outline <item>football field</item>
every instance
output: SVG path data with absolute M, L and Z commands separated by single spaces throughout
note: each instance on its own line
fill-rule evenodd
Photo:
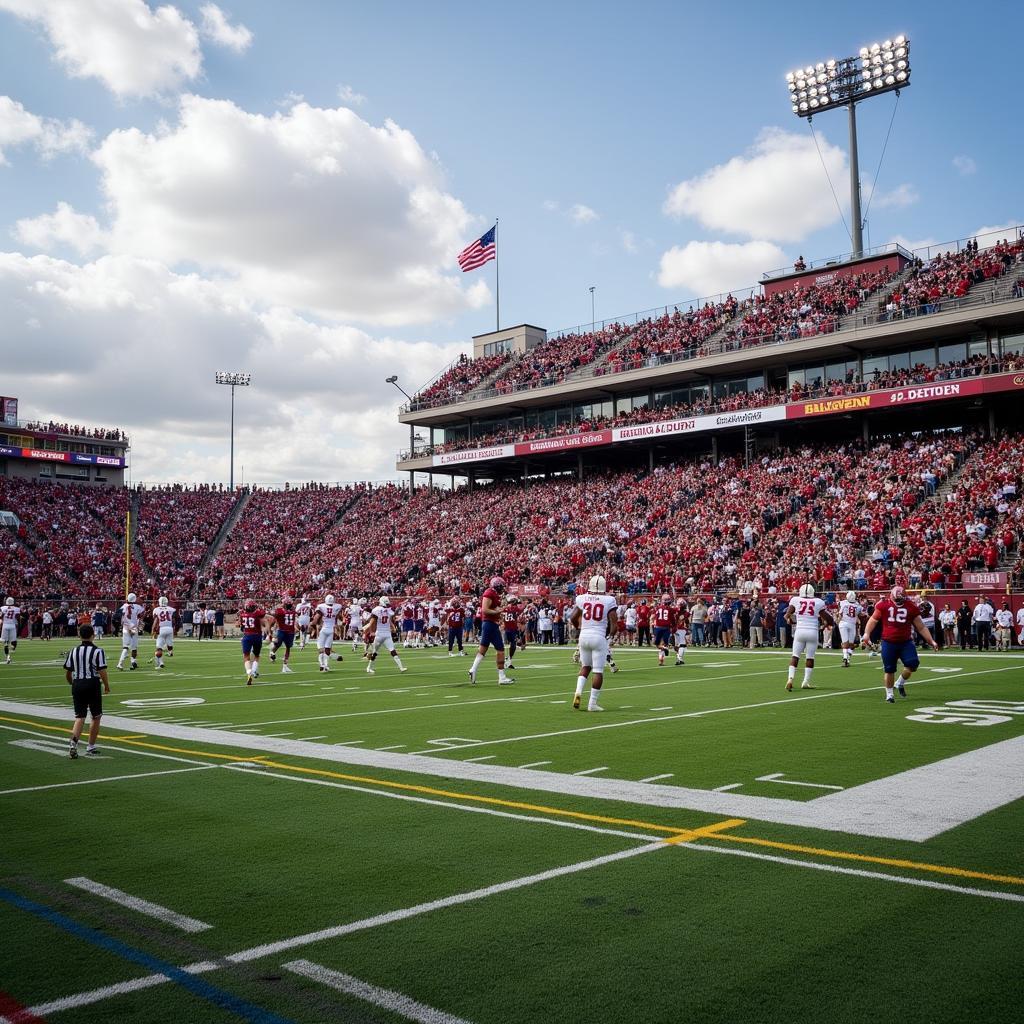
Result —
M 466 659 L 435 650 L 400 651 L 409 670 L 401 675 L 385 655 L 372 676 L 348 645 L 329 673 L 318 672 L 314 647 L 296 653 L 288 676 L 263 653 L 261 679 L 245 687 L 238 641 L 180 642 L 165 672 L 152 669 L 152 641 L 143 641 L 139 671 L 112 672 L 98 757 L 66 757 L 71 704 L 59 662 L 70 641 L 21 643 L 12 666 L 0 666 L 0 918 L 6 954 L 0 962 L 0 1019 L 14 1021 L 403 1021 L 446 1022 L 903 1020 L 1011 1019 L 1018 1012 L 1020 953 L 1024 940 L 1024 654 L 926 653 L 904 700 L 884 704 L 879 661 L 858 652 L 848 670 L 834 653 L 819 656 L 812 690 L 784 691 L 788 653 L 691 649 L 685 666 L 659 668 L 651 651 L 616 651 L 621 671 L 606 676 L 603 715 L 572 710 L 572 648 L 532 647 L 516 657 L 515 686 L 498 688 L 492 655 L 471 687 Z

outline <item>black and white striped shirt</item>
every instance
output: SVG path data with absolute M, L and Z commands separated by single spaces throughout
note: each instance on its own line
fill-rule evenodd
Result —
M 80 646 L 70 651 L 65 659 L 64 668 L 72 673 L 72 681 L 98 679 L 101 670 L 106 668 L 105 654 L 102 648 L 97 647 L 91 643 L 82 643 Z

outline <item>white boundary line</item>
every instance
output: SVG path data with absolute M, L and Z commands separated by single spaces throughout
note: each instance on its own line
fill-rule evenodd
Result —
M 373 985 L 346 974 L 306 960 L 294 960 L 282 965 L 284 969 L 347 995 L 355 997 L 385 1009 L 394 1014 L 422 1024 L 471 1024 L 464 1018 L 458 1017 L 423 1004 L 403 994 Z
M 200 771 L 220 766 L 211 764 L 186 768 L 155 771 L 113 776 L 77 781 L 34 786 L 17 788 L 0 791 L 0 796 L 88 785 L 110 782 L 169 775 Z
M 142 914 L 156 919 L 188 933 L 197 933 L 211 929 L 212 925 L 186 915 L 180 914 L 168 908 L 82 876 L 64 879 L 65 884 L 85 891 Z

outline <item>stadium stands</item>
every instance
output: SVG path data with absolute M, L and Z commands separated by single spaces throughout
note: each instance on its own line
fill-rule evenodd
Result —
M 172 486 L 163 488 L 139 488 L 138 517 L 136 529 L 136 542 L 143 557 L 164 590 L 174 596 L 186 596 L 196 582 L 196 571 L 221 527 L 237 501 L 236 493 L 207 486 L 193 487 Z

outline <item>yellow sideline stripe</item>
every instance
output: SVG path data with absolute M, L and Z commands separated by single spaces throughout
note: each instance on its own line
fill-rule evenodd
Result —
M 1007 884 L 1024 885 L 1024 877 L 998 874 L 896 858 L 890 858 L 807 846 L 759 838 L 734 835 L 714 835 L 710 837 L 727 841 L 776 849 L 791 852 L 843 860 L 856 861 L 957 877 L 974 879 Z
M 262 766 L 303 774 L 314 775 L 451 799 L 474 802 L 605 824 L 627 826 L 670 834 L 667 843 L 682 843 L 700 839 L 711 839 L 764 847 L 825 858 L 860 862 L 955 877 L 1024 886 L 1024 877 L 984 872 L 950 866 L 807 846 L 749 836 L 724 834 L 724 830 L 746 823 L 743 819 L 731 819 L 692 829 L 664 826 L 648 822 L 604 816 L 474 794 L 462 793 L 429 787 L 288 764 L 267 760 L 267 756 L 226 755 L 216 752 L 176 747 L 138 740 L 133 737 L 108 737 L 108 739 L 168 752 L 204 756 L 233 762 L 244 761 L 258 762 Z M 66 733 L 66 727 L 43 725 L 34 721 L 0 716 L 0 720 Z
M 261 765 L 287 771 L 361 783 L 444 798 L 476 802 L 518 810 L 523 810 L 605 824 L 627 826 L 668 833 L 679 841 L 703 838 L 701 829 L 692 830 L 654 824 L 649 822 L 605 816 L 505 799 L 451 791 L 431 787 L 353 775 L 327 770 L 286 764 L 264 759 Z M 728 822 L 721 822 L 709 827 L 728 827 L 743 822 L 735 819 Z

